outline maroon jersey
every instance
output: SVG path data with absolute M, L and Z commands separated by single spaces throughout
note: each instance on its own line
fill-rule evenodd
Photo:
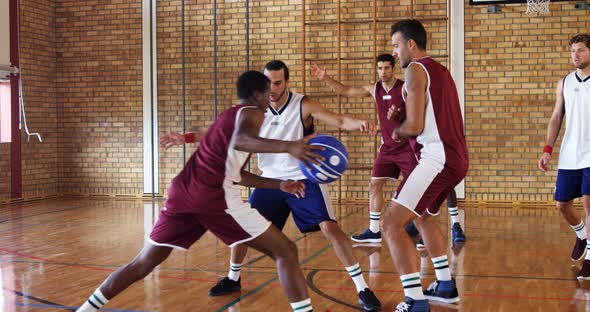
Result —
M 395 153 L 398 148 L 405 148 L 405 145 L 408 144 L 408 140 L 404 140 L 401 142 L 395 142 L 392 138 L 393 130 L 399 127 L 400 123 L 396 121 L 387 119 L 387 113 L 390 107 L 392 106 L 405 108 L 405 103 L 402 96 L 402 89 L 405 81 L 397 79 L 391 88 L 387 90 L 381 81 L 376 82 L 374 86 L 374 92 L 373 92 L 378 114 L 382 137 L 383 144 L 387 146 L 387 150 L 393 153 Z
M 416 138 L 420 162 L 428 161 L 440 170 L 445 167 L 463 175 L 467 172 L 468 164 L 468 152 L 465 137 L 459 98 L 455 84 L 447 68 L 429 57 L 424 57 L 412 63 L 421 65 L 427 74 L 427 87 L 424 129 Z
M 186 163 L 182 171 L 173 180 L 169 189 L 169 198 L 166 204 L 167 209 L 185 212 L 197 209 L 196 207 L 209 202 L 225 201 L 226 194 L 230 188 L 234 190 L 233 183 L 241 181 L 241 170 L 248 158 L 250 153 L 235 150 L 235 134 L 237 130 L 236 125 L 240 112 L 244 109 L 259 109 L 255 106 L 249 105 L 237 105 L 222 113 L 209 129 L 201 140 L 198 148 Z M 205 205 L 200 209 L 205 209 Z

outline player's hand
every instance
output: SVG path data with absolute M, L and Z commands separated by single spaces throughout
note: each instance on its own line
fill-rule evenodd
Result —
M 372 123 L 368 121 L 362 121 L 362 122 L 359 129 L 362 133 L 367 132 L 371 134 L 375 134 L 376 132 L 376 126 Z
M 390 120 L 395 121 L 399 123 L 401 123 L 406 119 L 405 108 L 402 106 L 397 107 L 395 106 L 391 106 L 388 110 L 387 114 L 387 118 Z
M 171 132 L 169 133 L 164 135 L 159 139 L 160 147 L 167 149 L 171 147 L 185 144 L 185 140 L 184 135 L 180 134 L 176 132 Z
M 325 150 L 325 148 L 317 145 L 309 145 L 308 141 L 312 138 L 318 135 L 314 133 L 305 137 L 298 141 L 294 141 L 289 145 L 288 149 L 288 153 L 304 163 L 306 167 L 310 168 L 309 163 L 310 162 L 319 166 L 320 162 L 318 161 L 323 161 L 326 159 L 313 151 L 320 150 Z
M 538 168 L 544 172 L 545 172 L 548 170 L 548 166 L 549 162 L 551 159 L 551 154 L 547 153 L 543 153 L 538 162 Z
M 320 67 L 315 63 L 311 66 L 312 73 L 315 77 L 321 80 L 324 80 L 326 76 L 326 71 L 325 69 Z
M 305 184 L 301 181 L 288 180 L 284 180 L 280 182 L 280 189 L 285 192 L 295 195 L 297 198 L 301 198 L 305 197 Z

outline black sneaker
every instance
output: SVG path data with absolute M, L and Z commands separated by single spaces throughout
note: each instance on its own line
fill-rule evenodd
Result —
M 379 232 L 375 233 L 370 230 L 371 229 L 366 229 L 365 231 L 360 234 L 352 236 L 351 239 L 356 242 L 363 243 L 381 243 L 382 239 L 381 233 Z
M 366 289 L 358 293 L 359 301 L 358 300 L 359 303 L 362 307 L 364 311 L 379 311 L 381 307 L 381 303 L 378 298 L 377 298 L 373 292 L 373 291 L 368 288 L 364 288 Z
M 419 251 L 423 251 L 427 248 L 426 247 L 422 238 L 421 236 L 416 243 L 416 250 Z
M 586 252 L 586 248 L 587 240 L 585 239 L 576 238 L 576 240 L 572 253 L 571 257 L 572 261 L 578 261 L 582 259 L 585 256 Z
M 453 242 L 464 242 L 466 239 L 465 235 L 461 226 L 460 223 L 456 222 L 458 223 L 454 223 L 452 227 L 452 238 Z
M 423 291 L 424 296 L 429 300 L 447 303 L 456 303 L 460 301 L 454 278 L 450 281 L 439 281 L 437 280 L 430 284 L 428 288 Z
M 584 260 L 583 263 L 582 267 L 576 276 L 578 280 L 590 280 L 590 260 Z
M 220 296 L 234 292 L 240 291 L 241 287 L 241 278 L 236 281 L 231 280 L 229 277 L 224 277 L 226 278 L 221 279 L 218 283 L 209 290 L 209 296 Z
M 428 300 L 415 300 L 409 297 L 405 297 L 405 301 L 398 304 L 396 308 L 395 312 L 430 312 Z

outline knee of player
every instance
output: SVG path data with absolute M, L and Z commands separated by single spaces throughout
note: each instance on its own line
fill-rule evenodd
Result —
M 281 251 L 277 254 L 276 255 L 277 260 L 282 259 L 297 259 L 298 255 L 297 248 L 296 244 L 290 240 L 288 240 L 288 242 L 284 244 L 283 248 L 281 248 Z
M 371 179 L 369 183 L 369 190 L 371 193 L 375 193 L 382 192 L 384 184 L 385 184 L 383 179 Z

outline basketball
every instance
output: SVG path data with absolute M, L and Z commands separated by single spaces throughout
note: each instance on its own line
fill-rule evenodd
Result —
M 300 169 L 306 177 L 309 180 L 319 184 L 328 183 L 335 181 L 342 175 L 347 168 L 348 164 L 348 154 L 346 149 L 342 143 L 335 137 L 327 135 L 319 135 L 309 140 L 308 144 L 321 146 L 326 149 L 322 151 L 318 150 L 314 151 L 326 159 L 318 165 L 309 163 L 310 167 L 308 169 L 302 161 L 299 162 Z

